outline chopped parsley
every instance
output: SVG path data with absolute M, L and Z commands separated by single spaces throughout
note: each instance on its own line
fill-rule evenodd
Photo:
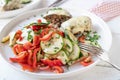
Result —
M 66 47 L 70 49 L 70 47 L 67 43 L 66 46 Z
M 28 31 L 28 35 L 27 40 L 31 42 L 33 38 L 34 37 L 30 34 L 31 32 L 32 31 Z
M 41 29 L 36 32 L 34 33 L 36 34 L 40 34 L 42 31 L 42 29 Z
M 52 8 L 54 9 L 49 9 L 52 10 L 62 10 L 62 8 Z
M 54 49 L 59 49 L 59 47 L 55 47 Z

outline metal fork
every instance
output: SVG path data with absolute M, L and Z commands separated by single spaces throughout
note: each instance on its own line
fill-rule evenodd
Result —
M 60 5 L 67 1 L 68 0 L 56 0 L 55 2 L 48 6 L 49 7 L 55 7 Z
M 108 52 L 103 49 L 89 44 L 79 43 L 80 48 L 85 51 L 89 53 L 98 57 L 99 59 L 104 61 L 110 64 L 111 66 L 119 71 L 120 71 L 120 67 L 118 67 L 118 66 L 114 64 L 109 61 L 109 58 L 107 54 L 107 53 Z

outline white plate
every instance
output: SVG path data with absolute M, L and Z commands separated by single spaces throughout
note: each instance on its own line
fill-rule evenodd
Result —
M 27 11 L 35 8 L 39 5 L 40 5 L 41 0 L 32 0 L 32 2 L 27 4 L 22 8 L 14 10 L 8 11 L 0 11 L 0 18 L 8 18 L 13 17 L 19 14 Z
M 83 67 L 79 65 L 81 64 L 76 64 L 70 67 L 69 71 L 66 72 L 62 74 L 55 74 L 51 72 L 52 73 L 48 72 L 42 72 L 42 71 L 35 73 L 30 72 L 26 71 L 23 71 L 19 65 L 14 63 L 12 63 L 9 61 L 9 57 L 13 57 L 14 55 L 10 47 L 6 44 L 4 44 L 0 43 L 0 51 L 2 56 L 6 62 L 10 64 L 13 68 L 24 73 L 26 73 L 32 76 L 33 76 L 41 78 L 52 78 L 67 77 L 72 76 L 87 70 L 96 65 L 99 61 L 99 59 L 95 58 L 94 57 L 95 62 L 92 64 L 86 67 Z M 96 30 L 101 37 L 101 40 L 100 38 L 99 42 L 103 49 L 105 49 L 107 51 L 110 49 L 112 41 L 112 38 L 111 33 L 109 28 L 104 21 L 95 15 L 87 11 L 82 10 L 68 9 L 67 9 L 74 17 L 84 15 L 89 16 L 92 20 L 93 25 L 93 29 Z M 41 17 L 41 14 L 43 14 L 47 11 L 50 10 L 45 8 L 46 9 L 41 9 L 28 12 L 16 17 L 17 18 L 15 18 L 4 27 L 0 34 L 0 42 L 2 38 L 7 35 L 12 31 L 19 29 L 20 29 L 26 25 L 30 23 L 35 21 Z

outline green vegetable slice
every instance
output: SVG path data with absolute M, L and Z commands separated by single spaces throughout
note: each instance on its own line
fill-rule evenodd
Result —
M 47 41 L 41 41 L 41 47 L 44 52 L 48 54 L 56 54 L 57 53 L 62 49 L 64 41 L 63 43 L 63 39 L 59 34 L 55 33 L 52 37 L 51 35 L 51 40 Z

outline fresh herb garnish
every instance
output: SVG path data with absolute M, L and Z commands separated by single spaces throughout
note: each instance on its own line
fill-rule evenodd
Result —
M 49 9 L 52 10 L 62 10 L 62 8 L 51 8 L 53 9 Z
M 45 25 L 49 25 L 50 23 L 48 20 L 47 23 L 43 23 L 39 24 L 40 26 Z
M 34 37 L 30 34 L 31 32 L 32 31 L 28 31 L 28 35 L 27 40 L 31 42 L 33 38 Z
M 58 39 L 60 38 L 60 35 L 59 35 L 55 38 Z
M 5 4 L 7 4 L 12 0 L 5 0 Z
M 89 32 L 86 36 L 86 40 L 88 40 L 92 42 L 96 42 L 100 37 L 97 33 L 98 32 Z
M 40 34 L 42 31 L 42 29 L 41 29 L 37 31 L 36 30 L 35 34 Z
M 79 57 L 80 59 L 83 55 L 80 51 L 80 53 Z
M 60 49 L 57 47 L 53 48 L 56 49 Z
M 55 53 L 57 50 L 54 50 Z
M 66 47 L 70 49 L 70 47 L 67 43 L 66 46 Z

